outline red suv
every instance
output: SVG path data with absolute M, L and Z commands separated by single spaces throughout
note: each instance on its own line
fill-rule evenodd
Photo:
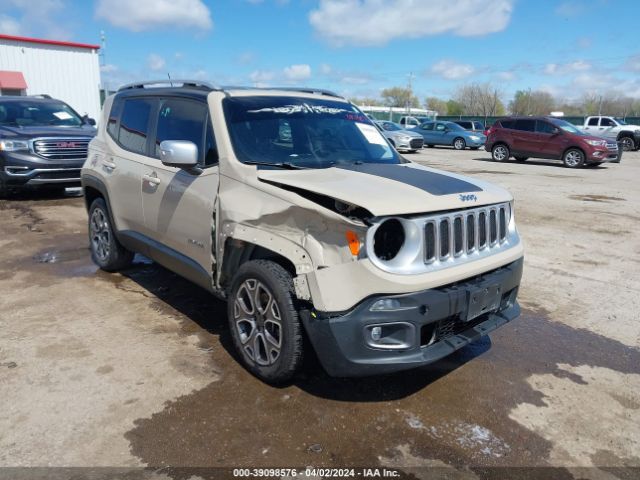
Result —
M 492 153 L 492 158 L 496 161 L 506 161 L 512 156 L 519 162 L 526 161 L 529 157 L 562 160 L 565 166 L 572 168 L 580 167 L 588 164 L 592 166 L 598 165 L 604 162 L 618 162 L 622 153 L 615 141 L 589 135 L 585 133 L 569 122 L 553 117 L 511 117 L 498 120 L 488 131 L 485 149 Z

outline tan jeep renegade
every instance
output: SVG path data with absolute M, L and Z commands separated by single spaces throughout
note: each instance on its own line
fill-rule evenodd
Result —
M 290 380 L 312 348 L 327 372 L 335 376 L 373 375 L 417 367 L 436 361 L 515 318 L 520 313 L 516 297 L 522 273 L 523 249 L 514 221 L 512 197 L 508 192 L 485 182 L 431 169 L 402 158 L 358 108 L 332 92 L 309 89 L 222 88 L 192 81 L 182 81 L 169 87 L 152 82 L 125 86 L 106 100 L 97 135 L 92 142 L 81 176 L 89 215 L 89 234 L 93 260 L 107 272 L 127 268 L 137 251 L 227 301 L 231 336 L 244 365 L 259 378 L 272 383 Z

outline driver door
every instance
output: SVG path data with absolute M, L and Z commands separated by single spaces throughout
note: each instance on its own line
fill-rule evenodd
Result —
M 167 250 L 171 256 L 176 252 L 200 265 L 206 272 L 210 272 L 212 260 L 212 233 L 215 205 L 219 182 L 219 173 L 214 135 L 208 116 L 208 107 L 204 100 L 200 101 L 191 99 L 167 98 L 160 101 L 155 127 L 152 157 L 148 158 L 142 178 L 142 192 L 145 226 L 149 236 Z M 166 140 L 186 140 L 197 144 L 199 155 L 199 169 L 194 169 L 189 171 L 164 165 L 159 158 L 160 143 Z

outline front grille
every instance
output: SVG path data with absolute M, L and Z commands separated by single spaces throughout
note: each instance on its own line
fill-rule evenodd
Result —
M 86 159 L 90 138 L 44 138 L 33 140 L 33 150 L 36 154 L 46 158 L 54 160 L 75 159 Z
M 426 222 L 424 230 L 425 240 L 425 263 L 429 264 L 479 252 L 501 247 L 508 237 L 508 225 L 510 216 L 509 205 L 505 203 L 461 212 L 454 212 Z
M 613 151 L 617 151 L 618 149 L 618 144 L 615 142 L 607 142 L 606 146 L 608 150 Z
M 413 149 L 418 149 L 422 148 L 424 143 L 424 139 L 422 138 L 415 138 L 417 139 L 412 139 L 410 142 L 410 147 Z

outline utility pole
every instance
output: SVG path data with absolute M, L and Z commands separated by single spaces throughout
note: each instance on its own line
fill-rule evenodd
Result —
M 408 75 L 408 83 L 407 87 L 409 94 L 408 98 L 407 96 L 406 109 L 407 112 L 410 116 L 411 110 L 411 102 L 413 95 L 412 86 L 412 82 L 414 75 L 411 71 Z
M 527 99 L 527 107 L 526 114 L 527 116 L 530 115 L 531 96 L 531 89 L 529 86 L 528 90 Z

